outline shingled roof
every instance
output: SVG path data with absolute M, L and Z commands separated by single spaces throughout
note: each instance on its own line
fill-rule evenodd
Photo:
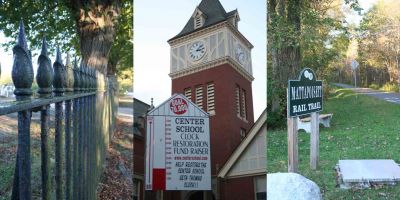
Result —
M 201 28 L 195 29 L 194 28 L 194 21 L 193 17 L 190 18 L 183 29 L 180 33 L 169 40 L 168 41 L 168 42 L 175 39 L 193 32 L 210 26 L 226 20 L 231 17 L 237 13 L 237 10 L 234 10 L 227 13 L 223 7 L 219 0 L 202 0 L 198 7 L 195 9 L 199 9 L 206 17 L 204 24 Z

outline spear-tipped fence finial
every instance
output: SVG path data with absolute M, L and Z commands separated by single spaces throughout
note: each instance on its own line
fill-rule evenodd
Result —
M 33 74 L 33 68 L 32 64 L 31 55 L 28 49 L 23 22 L 21 19 L 19 33 L 18 37 L 17 42 L 13 49 L 14 58 L 14 62 L 12 72 L 12 78 L 15 88 L 14 93 L 17 97 L 17 99 L 24 97 L 28 97 L 32 95 L 31 87 L 33 82 L 34 75 Z
M 95 73 L 94 71 L 95 75 L 94 74 L 95 77 L 95 89 L 97 92 L 98 88 L 98 70 L 96 69 L 94 69 Z
M 66 70 L 66 91 L 68 92 L 72 92 L 74 87 L 74 73 L 72 67 L 72 65 L 70 61 L 70 56 L 68 51 L 67 55 L 65 68 Z
M 53 74 L 53 70 L 51 67 L 51 61 L 49 57 L 48 56 L 46 39 L 43 36 L 42 43 L 42 48 L 41 53 L 38 59 L 38 63 L 39 67 L 38 66 L 36 80 L 38 84 L 39 88 L 38 93 L 46 96 L 47 95 L 51 94 L 52 90 Z
M 18 45 L 25 49 L 26 50 L 28 50 L 28 47 L 26 37 L 25 29 L 22 18 L 19 25 L 19 32 L 17 41 L 17 45 Z
M 81 90 L 84 91 L 86 90 L 86 87 L 87 79 L 85 75 L 85 65 L 83 61 L 82 60 L 80 68 L 81 84 Z
M 95 83 L 94 68 L 90 68 L 90 72 L 91 82 L 91 90 L 94 90 Z
M 65 76 L 66 76 L 65 69 L 62 63 L 61 54 L 59 47 L 57 47 L 57 51 L 56 60 L 53 64 L 54 74 L 53 85 L 54 89 L 54 93 L 59 94 L 61 94 L 65 92 L 66 79 Z
M 43 55 L 48 56 L 47 44 L 45 36 L 43 36 L 42 41 L 42 45 L 41 54 L 39 55 Z
M 74 91 L 79 91 L 80 89 L 81 80 L 80 77 L 80 73 L 77 61 L 77 59 L 75 56 L 74 63 L 74 67 L 73 72 L 74 70 Z

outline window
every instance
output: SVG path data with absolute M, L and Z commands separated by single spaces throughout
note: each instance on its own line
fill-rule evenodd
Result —
M 235 92 L 236 108 L 238 118 L 239 117 L 241 116 L 240 107 L 240 90 L 239 86 L 236 85 Z
M 133 199 L 136 200 L 140 199 L 140 194 L 141 196 L 140 192 L 141 188 L 140 180 L 136 179 L 134 179 L 133 192 Z
M 242 107 L 241 116 L 243 119 L 247 119 L 246 108 L 246 91 L 242 89 L 242 94 L 241 98 L 242 96 L 241 104 L 242 102 Z
M 202 110 L 203 108 L 203 89 L 201 85 L 196 87 L 196 91 L 195 91 L 196 93 L 195 102 Z
M 240 137 L 242 141 L 246 136 L 246 130 L 243 128 L 241 128 L 240 131 Z
M 197 12 L 197 13 L 194 18 L 194 29 L 196 29 L 202 27 L 204 23 L 204 17 L 201 12 Z
M 192 92 L 191 88 L 187 88 L 185 89 L 184 90 L 184 96 L 191 100 L 192 102 Z
M 235 26 L 238 30 L 238 23 L 240 19 L 238 15 L 236 15 L 235 20 Z
M 196 17 L 196 21 L 195 24 L 196 28 L 203 26 L 202 25 L 202 21 L 201 16 L 197 16 L 199 17 Z
M 207 112 L 210 114 L 215 114 L 215 94 L 214 83 L 208 83 L 207 86 Z

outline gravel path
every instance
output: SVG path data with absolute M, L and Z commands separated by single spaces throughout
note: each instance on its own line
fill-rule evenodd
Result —
M 355 92 L 361 94 L 363 94 L 377 98 L 385 101 L 393 103 L 400 104 L 400 93 L 388 92 L 370 89 L 371 88 L 354 88 L 354 86 L 348 85 L 347 84 L 333 83 L 333 85 L 337 85 L 336 86 L 350 89 Z

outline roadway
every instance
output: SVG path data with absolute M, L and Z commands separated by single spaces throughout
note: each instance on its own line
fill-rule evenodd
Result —
M 371 89 L 372 88 L 358 88 L 360 87 L 354 88 L 354 86 L 338 83 L 333 83 L 333 85 L 335 85 L 339 87 L 346 88 L 350 89 L 356 93 L 371 96 L 375 98 L 383 100 L 389 102 L 397 104 L 400 104 L 400 93 L 390 92 L 383 91 Z

